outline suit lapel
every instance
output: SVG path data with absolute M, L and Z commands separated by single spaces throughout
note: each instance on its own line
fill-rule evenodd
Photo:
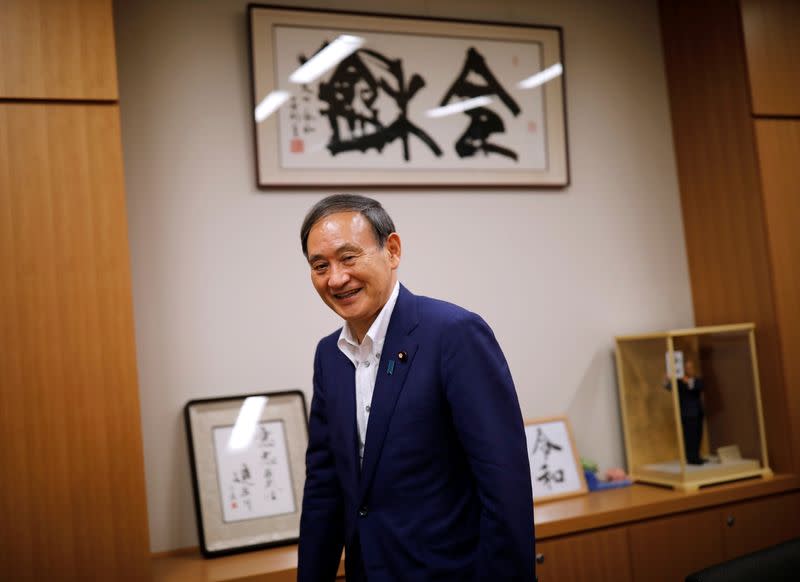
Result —
M 358 450 L 358 438 L 355 411 L 356 407 L 355 392 L 355 373 L 353 363 L 337 348 L 336 355 L 337 372 L 336 377 L 337 388 L 336 415 L 334 416 L 341 424 L 340 428 L 346 448 L 345 458 L 347 465 L 345 470 L 348 478 L 352 479 L 352 488 L 344 487 L 344 491 L 355 491 L 358 484 L 360 472 Z
M 374 389 L 367 431 L 364 456 L 359 489 L 359 502 L 363 499 L 371 484 L 397 400 L 403 388 L 408 372 L 412 365 L 418 345 L 409 336 L 418 323 L 417 304 L 415 296 L 402 286 L 387 330 Z M 402 351 L 404 355 L 402 360 L 399 355 Z

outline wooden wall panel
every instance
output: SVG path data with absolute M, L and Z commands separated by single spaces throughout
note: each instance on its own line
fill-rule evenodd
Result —
M 684 225 L 696 325 L 755 322 L 768 444 L 772 468 L 782 472 L 797 469 L 792 454 L 779 339 L 757 165 L 754 134 L 749 110 L 748 91 L 739 6 L 737 0 L 712 0 L 700 3 L 687 0 L 662 0 L 659 5 Z
M 0 104 L 0 346 L 0 465 L 3 485 L 0 497 L 0 578 L 11 580 L 146 580 L 149 552 L 126 221 L 118 111 L 117 105 Z
M 753 115 L 783 115 L 800 116 L 800 3 L 796 0 L 741 0 L 741 11 L 749 75 Z
M 118 96 L 112 8 L 112 0 L 1 0 L 0 5 L 0 98 L 116 100 Z
M 763 198 L 778 319 L 783 355 L 783 368 L 787 388 L 788 408 L 793 429 L 793 446 L 796 456 L 800 456 L 800 163 L 800 120 L 757 120 L 755 124 L 761 172 Z

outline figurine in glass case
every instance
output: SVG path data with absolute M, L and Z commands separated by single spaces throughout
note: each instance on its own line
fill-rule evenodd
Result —
M 695 465 L 701 465 L 705 462 L 699 454 L 702 437 L 704 417 L 703 399 L 702 394 L 704 386 L 703 379 L 695 375 L 694 362 L 690 359 L 685 359 L 683 376 L 677 379 L 681 419 L 683 430 L 684 447 L 687 463 Z M 671 390 L 671 383 L 668 378 L 664 387 Z
M 709 326 L 660 331 L 616 337 L 616 354 L 618 381 L 628 473 L 634 481 L 670 486 L 682 491 L 697 491 L 700 487 L 754 476 L 769 477 L 773 474 L 769 467 L 756 354 L 755 326 L 752 322 L 719 326 Z

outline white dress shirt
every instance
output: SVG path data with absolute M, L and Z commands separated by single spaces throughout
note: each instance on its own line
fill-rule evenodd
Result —
M 377 376 L 381 353 L 389 323 L 399 292 L 399 280 L 395 285 L 388 300 L 374 321 L 360 344 L 352 333 L 347 322 L 343 327 L 337 343 L 338 347 L 346 357 L 352 361 L 355 367 L 356 416 L 359 438 L 359 460 L 363 464 L 364 449 L 368 422 L 374 388 Z

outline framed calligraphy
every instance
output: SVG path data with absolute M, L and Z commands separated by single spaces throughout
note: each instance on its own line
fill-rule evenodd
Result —
M 184 408 L 200 547 L 204 557 L 213 557 L 297 542 L 299 534 L 300 508 L 305 477 L 305 456 L 308 440 L 307 416 L 304 395 L 298 390 L 189 401 Z
M 249 16 L 258 186 L 263 189 L 295 187 L 386 187 L 409 186 L 444 187 L 560 187 L 569 184 L 561 28 L 295 9 L 250 5 Z
M 525 424 L 529 461 L 534 494 L 534 503 L 589 493 L 569 423 L 567 417 L 551 417 L 546 419 L 529 420 Z

